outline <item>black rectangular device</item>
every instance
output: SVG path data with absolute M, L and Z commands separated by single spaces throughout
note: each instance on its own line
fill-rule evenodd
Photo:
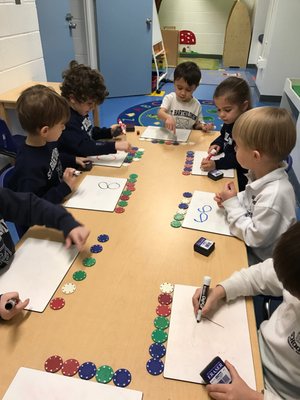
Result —
M 208 256 L 213 251 L 215 247 L 215 243 L 214 242 L 209 240 L 204 237 L 200 237 L 194 245 L 194 251 L 195 251 L 206 256 Z
M 213 170 L 208 172 L 208 177 L 211 179 L 216 181 L 223 178 L 224 175 L 222 171 L 218 170 Z
M 200 375 L 206 384 L 227 384 L 231 383 L 232 379 L 229 371 L 225 364 L 219 356 L 216 356 L 200 373 Z

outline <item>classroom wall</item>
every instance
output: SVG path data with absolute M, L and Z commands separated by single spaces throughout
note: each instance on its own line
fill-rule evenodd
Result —
M 165 26 L 175 26 L 179 31 L 184 29 L 193 31 L 196 36 L 196 45 L 192 46 L 191 50 L 195 51 L 201 54 L 223 55 L 225 31 L 228 18 L 231 8 L 235 0 L 162 0 L 159 12 L 159 17 L 161 28 Z M 243 0 L 248 7 L 250 16 L 252 15 L 252 11 L 256 0 Z
M 71 0 L 70 5 L 70 11 L 73 16 L 73 22 L 76 23 L 76 28 L 72 32 L 74 46 L 75 58 L 79 63 L 87 64 L 88 62 L 87 47 L 87 43 L 86 30 L 84 16 L 84 2 L 81 0 Z

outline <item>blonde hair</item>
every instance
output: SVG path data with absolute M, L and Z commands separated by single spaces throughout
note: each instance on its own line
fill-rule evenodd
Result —
M 259 107 L 247 111 L 238 118 L 234 125 L 232 134 L 234 140 L 239 139 L 245 147 L 255 150 L 265 154 L 277 161 L 281 161 L 287 158 L 287 157 L 294 147 L 296 142 L 296 128 L 291 116 L 288 111 L 282 108 L 266 107 Z

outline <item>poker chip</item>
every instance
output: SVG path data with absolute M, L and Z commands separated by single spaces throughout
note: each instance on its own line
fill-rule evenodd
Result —
M 121 213 L 125 212 L 125 208 L 121 207 L 116 207 L 114 211 L 117 213 Z
M 142 150 L 138 150 L 136 153 L 137 156 L 142 156 L 144 153 L 144 151 Z
M 58 355 L 52 355 L 54 356 L 50 356 L 45 362 L 44 365 L 44 369 L 48 372 L 54 373 L 58 371 L 62 368 L 63 363 L 63 359 Z
M 76 281 L 81 281 L 85 279 L 87 275 L 85 271 L 81 270 L 74 272 L 73 275 L 73 279 Z
M 62 309 L 65 305 L 65 300 L 62 298 L 59 297 L 52 299 L 50 303 L 50 305 L 51 309 L 56 310 Z
M 181 227 L 181 222 L 176 220 L 173 220 L 170 224 L 173 228 L 177 228 Z
M 167 293 L 162 293 L 158 296 L 158 300 L 160 304 L 164 305 L 168 305 L 172 303 L 172 298 L 171 294 Z
M 121 387 L 125 387 L 129 385 L 131 381 L 131 373 L 126 369 L 121 368 L 116 371 L 113 376 L 113 381 L 116 386 Z
M 131 149 L 135 151 L 139 150 L 139 148 L 135 146 L 131 148 Z
M 166 349 L 164 345 L 159 343 L 153 343 L 149 348 L 149 353 L 153 359 L 154 357 L 155 359 L 164 357 L 166 353 Z
M 163 140 L 159 140 L 159 144 L 164 144 L 165 141 Z
M 78 374 L 81 379 L 88 380 L 94 377 L 97 371 L 96 365 L 92 362 L 86 362 L 82 364 L 81 364 L 78 370 Z
M 90 248 L 90 251 L 93 253 L 100 253 L 103 249 L 104 248 L 100 245 L 96 244 L 94 246 L 93 244 Z
M 109 235 L 105 234 L 100 234 L 97 238 L 97 240 L 100 242 L 104 242 L 102 243 L 109 241 Z
M 165 141 L 165 144 L 168 145 L 172 145 L 172 141 Z
M 186 161 L 192 161 L 193 162 L 194 161 L 194 157 L 186 157 Z
M 194 151 L 188 151 L 185 153 L 189 156 L 194 156 Z
M 62 368 L 61 370 L 63 375 L 68 376 L 74 376 L 78 371 L 80 365 L 78 361 L 75 359 L 68 359 L 63 363 Z
M 176 215 L 179 214 L 185 215 L 187 212 L 187 210 L 185 209 L 180 209 L 178 210 Z
M 180 203 L 178 206 L 179 209 L 187 209 L 188 208 L 188 204 L 184 203 Z
M 181 203 L 189 204 L 191 201 L 191 199 L 189 198 L 183 198 L 181 201 Z
M 167 305 L 158 305 L 156 309 L 156 311 L 157 315 L 162 316 L 164 316 L 165 317 L 170 315 L 171 311 L 170 307 Z
M 175 140 L 172 144 L 176 146 L 180 144 L 180 143 L 176 141 Z
M 63 285 L 61 289 L 64 294 L 70 294 L 74 293 L 74 292 L 76 289 L 76 285 L 73 283 L 67 283 Z
M 174 218 L 174 220 L 178 221 L 182 221 L 184 219 L 184 215 L 182 214 L 176 213 L 178 214 L 175 214 L 173 218 Z
M 126 189 L 132 192 L 136 190 L 135 186 L 130 186 L 132 185 L 127 184 L 127 188 Z
M 191 160 L 187 160 L 186 159 L 185 164 L 190 165 L 194 164 L 193 163 L 193 161 Z
M 152 332 L 151 337 L 153 341 L 153 342 L 158 343 L 163 343 L 167 340 L 168 336 L 168 334 L 163 330 L 157 329 Z
M 88 257 L 84 259 L 82 263 L 83 265 L 83 266 L 87 267 L 91 267 L 95 265 L 96 261 L 96 259 L 92 257 Z
M 162 293 L 169 293 L 167 294 L 173 293 L 174 289 L 174 285 L 171 283 L 165 282 L 160 285 L 160 289 Z
M 191 175 L 191 172 L 189 171 L 183 171 L 182 174 L 185 175 Z
M 159 141 L 155 139 L 152 139 L 151 142 L 155 144 L 159 143 Z
M 137 181 L 137 179 L 133 178 L 129 178 L 128 181 L 130 183 L 136 183 Z
M 112 380 L 114 373 L 113 369 L 109 366 L 105 365 L 101 365 L 97 370 L 96 375 L 96 380 L 100 383 L 108 383 Z
M 128 202 L 126 201 L 122 201 L 122 200 L 118 202 L 118 205 L 122 207 L 126 207 L 128 204 Z
M 124 190 L 122 193 L 122 195 L 130 196 L 132 193 L 132 191 L 130 190 Z
M 130 174 L 129 177 L 131 179 L 137 179 L 138 177 L 138 175 L 133 173 L 134 174 Z
M 158 329 L 159 329 L 163 330 L 168 328 L 169 326 L 169 321 L 166 317 L 160 316 L 159 316 L 155 318 L 154 322 L 154 326 Z
M 183 170 L 185 172 L 191 172 L 192 170 L 192 168 L 190 167 L 184 167 Z
M 125 195 L 121 195 L 123 196 L 120 196 L 120 200 L 125 201 L 129 200 L 130 197 Z
M 159 359 L 155 358 L 152 358 L 147 362 L 146 367 L 147 371 L 152 375 L 159 375 L 163 372 L 164 368 L 164 366 L 163 362 Z

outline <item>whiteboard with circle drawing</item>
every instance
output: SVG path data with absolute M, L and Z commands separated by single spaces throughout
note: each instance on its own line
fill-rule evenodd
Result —
M 197 230 L 204 231 L 231 236 L 228 223 L 226 217 L 225 211 L 223 208 L 219 208 L 217 204 L 214 199 L 215 193 L 206 192 L 200 191 L 195 191 L 194 193 L 186 215 L 183 222 L 182 227 L 189 228 Z
M 115 207 L 127 181 L 125 178 L 119 178 L 89 175 L 85 177 L 74 194 L 64 203 L 65 207 L 105 211 L 114 211 Z
M 208 172 L 201 170 L 201 165 L 202 159 L 207 157 L 208 153 L 204 151 L 195 151 L 194 153 L 194 157 L 192 171 L 192 175 L 198 175 L 207 176 Z M 219 171 L 223 171 L 224 177 L 233 178 L 234 178 L 234 169 L 222 169 Z M 216 160 L 222 158 L 218 155 L 212 157 L 211 160 Z
M 127 153 L 123 151 L 118 151 L 117 153 L 113 154 L 101 155 L 95 156 L 91 156 L 87 157 L 93 162 L 93 165 L 102 166 L 117 167 L 121 167 L 127 155 Z
M 185 129 L 176 129 L 176 136 L 169 130 L 163 127 L 149 126 L 144 130 L 144 131 L 142 135 L 141 134 L 141 138 L 149 139 L 164 140 L 169 141 L 186 142 L 188 139 L 191 132 L 191 130 Z

